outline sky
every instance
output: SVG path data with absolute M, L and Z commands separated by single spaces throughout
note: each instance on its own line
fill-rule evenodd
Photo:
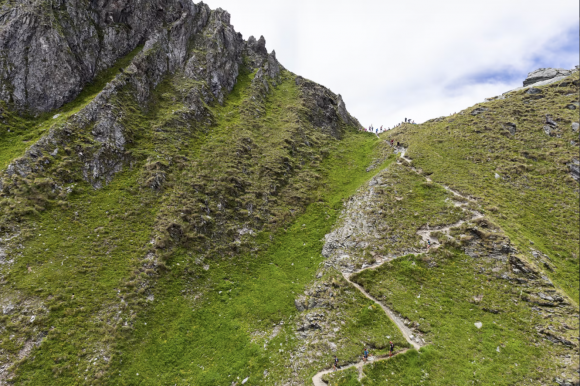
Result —
M 279 62 L 290 71 L 321 84 L 342 96 L 350 113 L 358 119 L 363 126 L 390 127 L 408 118 L 420 123 L 432 118 L 448 115 L 462 110 L 491 97 L 521 86 L 528 73 L 537 69 L 550 67 L 570 69 L 579 64 L 580 4 L 575 0 L 437 0 L 356 0 L 205 0 L 212 9 L 221 8 L 229 12 L 235 29 L 243 34 L 244 38 L 265 36 L 268 51 L 275 50 Z

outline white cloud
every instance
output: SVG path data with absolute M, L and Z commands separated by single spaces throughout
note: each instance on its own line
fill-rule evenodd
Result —
M 289 70 L 319 83 L 342 95 L 350 112 L 364 125 L 391 126 L 406 117 L 421 121 L 455 112 L 520 85 L 527 73 L 539 67 L 556 67 L 571 68 L 578 63 L 579 3 L 571 0 L 499 0 L 477 1 L 455 0 L 408 0 L 404 1 L 362 0 L 357 2 L 342 0 L 206 0 L 210 7 L 227 9 L 232 16 L 232 23 L 245 37 L 265 35 L 268 50 L 275 49 L 279 60 Z

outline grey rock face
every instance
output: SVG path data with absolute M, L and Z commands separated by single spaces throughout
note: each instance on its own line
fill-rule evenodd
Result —
M 117 60 L 156 34 L 160 27 L 178 22 L 185 15 L 194 16 L 198 7 L 191 2 L 179 0 L 139 0 L 135 1 L 121 0 L 112 1 L 100 0 L 91 1 L 82 6 L 72 2 L 60 0 L 55 1 L 38 0 L 5 8 L 0 21 L 0 71 L 0 99 L 13 104 L 18 108 L 25 108 L 35 111 L 48 111 L 59 107 L 71 100 L 102 70 L 111 66 Z
M 150 21 L 140 20 L 141 25 L 147 25 L 156 29 L 148 31 L 143 49 L 123 71 L 100 92 L 90 103 L 61 126 L 55 127 L 28 150 L 24 156 L 14 161 L 6 171 L 7 177 L 17 174 L 23 177 L 43 169 L 44 165 L 36 161 L 65 147 L 70 140 L 70 135 L 89 129 L 93 140 L 91 145 L 76 151 L 76 158 L 82 165 L 83 178 L 97 189 L 109 183 L 115 174 L 119 172 L 129 160 L 125 153 L 126 145 L 130 141 L 120 114 L 112 101 L 122 88 L 131 86 L 139 103 L 145 105 L 153 90 L 168 73 L 183 72 L 185 77 L 202 82 L 207 86 L 193 89 L 188 99 L 189 116 L 200 121 L 207 113 L 203 105 L 216 100 L 221 104 L 224 98 L 234 87 L 244 55 L 251 58 L 250 69 L 260 68 L 255 80 L 278 76 L 281 68 L 274 55 L 266 52 L 263 36 L 259 41 L 246 43 L 230 24 L 230 15 L 222 10 L 211 11 L 207 5 L 191 5 L 180 7 L 180 1 L 176 0 L 162 9 L 180 9 L 180 14 L 166 19 L 160 7 L 156 13 L 144 15 L 135 10 L 140 17 L 125 14 L 133 8 L 126 8 L 118 15 L 106 13 L 107 6 L 99 5 L 99 11 L 107 14 L 108 19 L 131 20 L 149 16 Z M 44 90 L 51 87 L 52 81 L 57 81 L 60 75 L 45 67 L 36 70 L 50 81 L 38 82 L 39 91 L 38 98 L 23 90 L 31 99 L 22 99 L 20 105 L 40 110 L 54 108 L 70 98 L 45 100 L 43 96 L 69 92 L 72 98 L 84 83 L 80 80 L 66 90 L 46 94 Z M 174 20 L 169 26 L 163 26 L 163 20 Z M 2 87 L 10 90 L 9 83 L 3 82 Z M 83 29 L 82 19 L 76 29 Z M 65 66 L 67 58 L 60 58 Z M 194 50 L 189 46 L 193 40 Z M 120 35 L 120 40 L 129 38 Z M 66 51 L 63 47 L 56 48 Z
M 565 77 L 571 75 L 573 71 L 571 70 L 560 69 L 548 68 L 541 68 L 529 73 L 526 79 L 524 80 L 523 85 L 524 87 L 540 82 L 552 79 L 558 77 Z
M 580 124 L 577 122 L 573 122 L 571 126 L 572 131 L 574 132 L 578 132 L 580 129 Z
M 361 124 L 347 112 L 345 104 L 340 95 L 336 95 L 326 88 L 311 81 L 298 76 L 295 81 L 301 88 L 307 109 L 308 119 L 316 127 L 336 138 L 340 138 L 342 136 L 340 129 L 341 124 L 353 125 L 361 128 Z

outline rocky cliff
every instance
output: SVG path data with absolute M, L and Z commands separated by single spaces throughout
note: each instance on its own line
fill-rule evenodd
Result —
M 152 43 L 161 32 L 170 28 L 173 32 L 172 41 L 186 40 L 207 21 L 208 8 L 185 1 L 82 1 L 78 2 L 37 0 L 33 1 L 20 1 L 16 4 L 3 3 L 1 13 L 0 45 L 2 52 L 2 61 L 0 98 L 20 109 L 28 109 L 35 112 L 48 111 L 57 108 L 70 101 L 101 71 L 109 67 L 140 44 Z M 171 69 L 183 63 L 185 53 L 182 47 L 172 52 L 163 65 Z M 197 16 L 200 22 L 194 26 L 193 21 Z

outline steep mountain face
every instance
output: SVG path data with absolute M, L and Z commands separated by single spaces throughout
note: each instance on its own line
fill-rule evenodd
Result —
M 2 6 L 0 45 L 2 49 L 2 65 L 0 76 L 3 80 L 0 93 L 1 99 L 12 103 L 18 108 L 39 112 L 53 110 L 72 100 L 101 71 L 111 66 L 119 59 L 169 26 L 177 27 L 174 32 L 186 40 L 193 31 L 193 19 L 204 9 L 186 1 L 82 1 L 78 2 L 37 0 L 33 1 L 19 1 L 16 5 L 5 2 Z M 171 69 L 184 60 L 184 50 L 172 50 L 165 65 Z M 175 36 L 172 40 L 176 41 L 180 38 Z
M 577 130 L 578 73 L 539 72 L 531 88 L 517 90 L 454 116 L 402 127 L 381 137 L 359 131 L 360 123 L 349 114 L 340 95 L 286 70 L 266 47 L 265 38 L 244 40 L 234 29 L 227 12 L 184 1 L 43 1 L 1 2 L 0 163 L 0 385 L 94 384 L 299 385 L 330 381 L 334 384 L 383 384 L 385 378 L 397 384 L 572 384 L 578 380 L 578 243 Z M 340 366 L 356 363 L 365 344 L 378 359 L 388 352 L 390 340 L 400 352 L 392 358 L 327 375 L 332 355 L 338 355 Z M 401 141 L 402 146 L 394 149 L 387 140 Z
M 341 97 L 314 83 L 286 71 L 266 49 L 264 38 L 244 40 L 231 26 L 228 12 L 177 1 L 131 3 L 115 2 L 36 2 L 4 5 L 2 41 L 5 48 L 2 89 L 0 200 L 0 304 L 2 308 L 0 384 L 109 383 L 113 374 L 122 383 L 133 383 L 141 370 L 126 372 L 124 366 L 146 367 L 151 384 L 171 382 L 183 366 L 175 363 L 160 369 L 150 363 L 161 335 L 182 336 L 161 315 L 178 286 L 183 303 L 171 305 L 172 321 L 198 328 L 188 345 L 195 350 L 180 356 L 198 362 L 209 353 L 226 351 L 234 341 L 241 359 L 227 364 L 228 370 L 248 371 L 266 378 L 267 353 L 255 353 L 257 345 L 249 340 L 255 327 L 281 322 L 295 313 L 293 299 L 270 303 L 260 311 L 250 303 L 296 289 L 315 268 L 312 260 L 304 260 L 303 270 L 291 280 L 268 279 L 268 289 L 254 292 L 252 272 L 263 271 L 270 242 L 314 201 L 329 217 L 338 201 L 362 181 L 359 174 L 374 157 L 377 140 L 357 132 L 358 122 L 348 114 Z M 239 295 L 240 303 L 226 309 L 242 310 L 237 328 L 225 333 L 205 319 L 209 308 L 214 286 L 232 282 L 234 276 L 247 293 Z M 211 384 L 225 377 L 224 362 L 197 365 L 193 383 Z M 137 329 L 147 325 L 148 316 L 153 339 L 143 339 Z M 291 371 L 282 365 L 273 379 L 291 378 Z M 172 347 L 161 362 L 174 357 L 177 346 Z M 133 346 L 141 344 L 143 356 L 134 356 Z M 288 275 L 289 263 L 274 276 Z

